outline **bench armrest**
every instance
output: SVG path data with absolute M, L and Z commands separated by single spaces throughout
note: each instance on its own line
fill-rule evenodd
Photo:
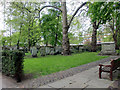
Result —
M 100 67 L 104 66 L 107 67 L 111 67 L 113 65 L 107 65 L 99 64 Z

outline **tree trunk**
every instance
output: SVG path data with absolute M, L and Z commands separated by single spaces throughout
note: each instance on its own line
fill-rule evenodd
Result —
M 62 45 L 63 51 L 63 55 L 70 55 L 71 53 L 70 52 L 70 48 L 68 34 L 68 29 L 67 16 L 66 4 L 65 0 L 63 3 L 62 1 L 62 12 L 63 26 L 63 38 Z
M 19 49 L 19 40 L 18 38 L 17 45 L 17 49 Z
M 68 34 L 68 30 L 72 21 L 73 21 L 74 16 L 76 15 L 80 8 L 82 8 L 85 4 L 86 6 L 87 2 L 83 3 L 80 7 L 79 6 L 73 15 L 68 25 L 67 20 L 67 15 L 66 4 L 66 0 L 61 0 L 61 4 L 62 8 L 60 8 L 53 6 L 48 6 L 50 5 L 42 7 L 39 11 L 39 14 L 44 8 L 48 7 L 52 7 L 57 9 L 61 11 L 62 13 L 62 19 L 63 23 L 62 21 L 63 25 L 63 38 L 62 45 L 63 51 L 63 55 L 70 55 L 71 53 L 70 52 L 70 48 Z M 40 17 L 40 14 L 39 15 Z
M 10 27 L 10 48 L 11 46 L 11 32 L 12 34 L 11 29 L 11 24 Z
M 55 32 L 55 41 L 54 46 L 58 45 L 57 44 L 57 41 L 58 37 L 57 39 L 58 35 L 56 31 Z M 57 28 L 58 31 L 59 27 L 58 29 L 59 24 L 59 17 L 58 15 L 58 19 Z
M 119 49 L 119 48 L 118 44 L 117 46 L 118 42 L 117 38 L 118 32 L 117 26 L 115 30 L 114 26 L 115 28 L 115 22 L 113 17 L 113 22 L 111 26 L 110 24 L 111 31 L 112 29 L 113 35 L 112 34 L 115 45 L 115 48 L 118 49 Z
M 119 50 L 120 48 L 120 41 L 119 43 L 120 37 L 120 29 L 119 27 L 118 39 L 119 44 L 118 45 Z
M 118 49 L 117 40 L 117 36 L 115 32 L 113 35 L 114 42 L 115 44 L 115 48 Z
M 30 52 L 31 42 L 30 44 L 30 39 L 28 39 L 28 49 Z
M 20 35 L 17 42 L 17 49 L 19 49 L 19 44 L 21 35 L 21 31 L 22 25 L 21 23 L 20 30 Z
M 30 28 L 28 28 L 28 50 L 30 51 L 31 44 L 30 39 Z
M 46 47 L 48 46 L 48 41 L 45 43 Z
M 91 48 L 92 50 L 90 51 L 95 52 L 96 52 L 96 48 L 97 38 L 96 34 L 97 36 L 97 30 L 96 21 L 95 23 L 94 21 L 93 26 L 92 39 L 91 46 L 93 47 Z
M 56 32 L 55 37 L 55 41 L 54 46 L 58 45 L 57 44 L 57 36 L 58 36 Z

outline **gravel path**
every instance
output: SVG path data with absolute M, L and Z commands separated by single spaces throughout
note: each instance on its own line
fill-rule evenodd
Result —
M 120 90 L 120 77 L 118 80 L 114 81 L 114 83 L 113 84 L 109 86 L 109 90 Z
M 103 63 L 115 58 L 119 56 L 111 56 L 109 57 L 98 61 L 92 62 L 87 64 L 72 68 L 68 69 L 69 70 L 62 71 L 48 75 L 39 77 L 35 79 L 27 80 L 26 80 L 22 82 L 17 84 L 17 87 L 28 88 L 36 88 L 40 86 L 45 85 L 49 83 L 56 82 L 54 81 L 60 80 L 67 77 L 72 76 L 83 71 L 87 70 L 100 64 L 101 63 Z

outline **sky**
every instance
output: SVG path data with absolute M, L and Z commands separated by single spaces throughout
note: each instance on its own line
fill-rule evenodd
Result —
M 67 5 L 67 10 L 69 11 L 67 12 L 69 15 L 73 15 L 74 12 L 75 12 L 76 9 L 83 3 L 83 1 L 85 2 L 85 1 L 87 1 L 87 0 L 75 0 L 73 1 L 73 0 L 66 0 L 67 1 L 67 4 L 66 5 Z M 3 11 L 4 11 L 4 6 L 3 6 L 0 4 L 0 31 L 5 29 L 6 25 L 4 24 L 4 14 L 3 14 Z M 90 23 L 90 21 L 87 21 L 87 23 Z M 7 1 L 12 1 L 12 0 L 7 0 Z M 50 1 L 50 0 L 46 0 L 46 1 Z M 18 1 L 18 0 L 15 0 Z M 36 1 L 39 1 L 39 0 Z M 79 12 L 78 13 L 79 14 Z M 78 16 L 76 15 L 76 16 Z M 25 0 L 24 0 L 25 1 Z M 31 0 L 30 1 L 31 1 Z M 33 0 L 32 0 L 33 1 Z M 44 0 L 45 1 L 45 0 Z M 85 23 L 85 22 L 84 23 Z
M 73 0 L 66 0 L 67 3 L 66 5 L 67 5 L 67 10 L 68 10 L 68 13 L 69 15 L 73 15 L 73 14 L 75 11 L 84 2 L 86 1 L 89 1 L 89 0 L 75 0 L 73 1 Z M 0 31 L 5 29 L 6 26 L 4 25 L 4 16 L 2 12 L 4 11 L 4 7 L 0 4 Z M 82 18 L 84 18 L 84 17 L 80 17 L 80 21 L 83 25 L 86 25 L 84 28 L 81 28 L 81 30 L 85 30 L 85 29 L 88 29 L 90 25 L 90 19 L 89 18 L 86 18 L 85 22 Z M 32 1 L 33 2 L 33 1 L 51 1 L 51 0 L 24 0 L 24 1 Z M 7 0 L 7 1 L 14 1 L 14 0 Z M 98 0 L 92 0 L 92 1 L 98 1 Z M 16 0 L 16 1 L 21 1 L 21 0 Z M 79 14 L 80 10 L 76 16 Z M 103 1 L 103 0 L 100 0 L 100 1 Z M 4 1 L 4 0 L 1 0 Z M 52 0 L 55 1 L 55 0 Z M 82 7 L 85 8 L 85 7 Z M 22 1 L 23 1 L 23 0 Z M 112 0 L 111 0 L 112 1 Z M 75 32 L 76 32 L 76 31 Z
M 3 30 L 4 28 L 4 16 L 2 12 L 3 11 L 3 7 L 0 3 L 0 30 Z
M 72 13 L 71 9 L 75 9 L 81 4 L 77 4 L 79 3 L 89 1 L 97 1 L 95 2 L 100 1 L 98 2 L 103 1 L 107 1 L 105 0 L 66 0 L 67 4 L 67 6 L 69 9 L 69 10 L 68 14 L 72 14 L 71 11 Z M 0 29 L 1 30 L 5 29 L 4 28 L 4 14 L 3 16 L 2 11 L 4 11 L 4 9 L 2 5 L 0 4 Z M 59 1 L 57 0 L 7 0 L 8 2 L 11 1 L 9 2 L 14 1 L 27 1 L 36 2 L 37 1 L 38 2 L 47 1 L 45 2 L 50 1 Z M 120 0 L 108 0 L 111 1 L 120 1 Z M 75 3 L 74 8 L 72 4 L 72 3 L 74 2 Z M 6 0 L 0 0 L 0 3 L 1 3 L 2 2 Z M 64 1 L 65 0 L 63 0 L 63 1 Z

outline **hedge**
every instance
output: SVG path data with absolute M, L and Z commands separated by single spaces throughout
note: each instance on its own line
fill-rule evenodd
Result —
M 23 74 L 23 67 L 24 53 L 22 51 L 16 50 L 11 50 L 13 51 L 9 50 L 6 50 L 2 51 L 2 73 L 8 76 L 10 76 L 16 79 L 18 83 L 19 82 L 20 82 L 22 78 Z

